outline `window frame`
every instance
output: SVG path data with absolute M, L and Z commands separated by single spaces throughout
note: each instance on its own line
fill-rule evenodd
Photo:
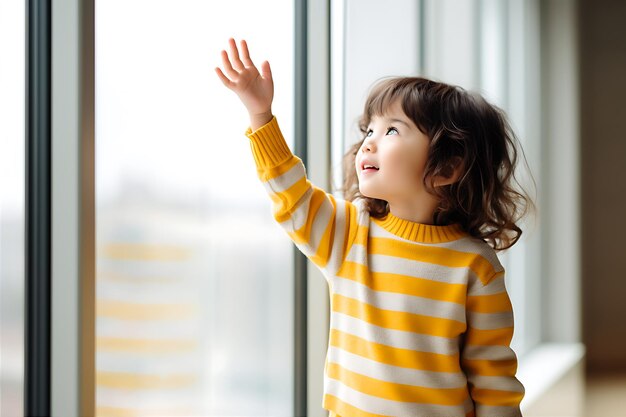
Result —
M 56 0 L 48 12 L 52 23 L 49 36 L 51 69 L 42 68 L 50 76 L 52 125 L 51 136 L 51 278 L 50 363 L 37 362 L 37 368 L 50 373 L 50 381 L 45 390 L 50 396 L 50 408 L 41 415 L 95 415 L 95 90 L 94 58 L 95 54 L 95 0 Z M 312 181 L 323 186 L 328 184 L 327 168 L 329 140 L 308 141 L 308 137 L 328 137 L 329 123 L 329 45 L 328 40 L 329 0 L 295 0 L 295 6 L 295 127 L 295 151 L 305 162 L 312 161 L 308 173 Z M 295 282 L 294 299 L 295 321 L 294 415 L 326 416 L 322 408 L 323 372 L 328 333 L 328 290 L 320 271 L 294 247 L 295 266 L 294 275 Z
M 51 39 L 51 84 L 52 88 L 51 105 L 52 124 L 51 137 L 52 190 L 51 239 L 51 338 L 50 371 L 51 375 L 50 410 L 52 415 L 95 415 L 95 230 L 94 63 L 94 0 L 56 0 L 51 7 L 52 34 Z

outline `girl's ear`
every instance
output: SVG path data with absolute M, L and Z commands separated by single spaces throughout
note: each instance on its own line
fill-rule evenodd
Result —
M 445 171 L 445 175 L 437 176 L 434 179 L 433 185 L 436 187 L 441 186 L 452 184 L 458 181 L 463 171 L 463 167 L 462 158 L 457 156 L 450 161 L 446 167 Z

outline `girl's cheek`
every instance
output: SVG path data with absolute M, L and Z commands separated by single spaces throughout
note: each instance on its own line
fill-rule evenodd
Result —
M 394 153 L 390 159 L 391 166 L 395 168 L 398 171 L 405 171 L 413 165 L 411 155 L 405 151 L 401 151 Z
M 391 162 L 392 164 L 396 164 L 403 163 L 403 159 L 405 158 L 404 152 L 405 153 L 401 147 L 397 147 L 392 149 L 388 152 L 387 157 L 388 163 Z

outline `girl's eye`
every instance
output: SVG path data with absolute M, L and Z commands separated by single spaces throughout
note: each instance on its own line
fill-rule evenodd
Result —
M 387 134 L 392 131 L 396 133 L 394 134 L 399 134 L 398 130 L 394 127 L 389 127 L 387 130 Z M 372 133 L 373 135 L 373 130 L 369 129 L 367 131 L 365 136 L 366 138 L 371 136 Z

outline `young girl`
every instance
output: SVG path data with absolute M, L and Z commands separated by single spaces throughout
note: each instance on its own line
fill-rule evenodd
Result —
M 302 161 L 291 153 L 272 113 L 273 83 L 269 62 L 263 62 L 260 74 L 250 57 L 246 41 L 241 41 L 241 57 L 234 39 L 230 39 L 230 55 L 222 50 L 223 70 L 215 68 L 223 84 L 237 94 L 251 115 L 247 133 L 260 178 L 273 201 L 273 215 L 301 251 L 322 270 L 330 289 L 331 315 L 329 342 L 325 366 L 323 406 L 332 417 L 391 416 L 414 417 L 521 416 L 520 406 L 525 390 L 516 375 L 518 357 L 510 347 L 514 326 L 512 306 L 505 287 L 504 270 L 495 252 L 513 246 L 523 231 L 515 224 L 533 202 L 511 185 L 517 156 L 512 132 L 502 111 L 464 89 L 417 77 L 398 77 L 381 80 L 369 94 L 360 125 L 363 137 L 345 157 L 350 161 L 345 186 L 346 200 L 339 200 L 308 182 Z

